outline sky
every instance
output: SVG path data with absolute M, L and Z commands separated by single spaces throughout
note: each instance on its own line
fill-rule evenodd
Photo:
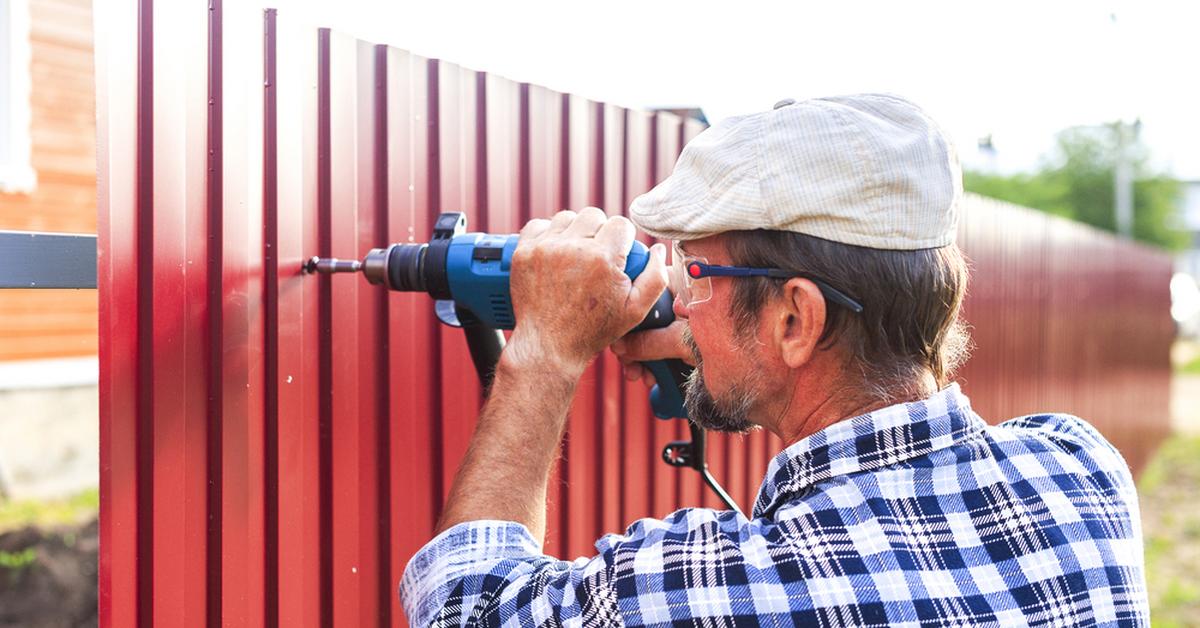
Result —
M 1004 173 L 1032 169 L 1053 146 L 1055 132 L 1071 126 L 1141 118 L 1143 135 L 1157 166 L 1183 179 L 1200 180 L 1200 1 L 1010 0 L 1003 2 L 769 2 L 758 0 L 669 2 L 613 0 L 589 3 L 566 1 L 491 2 L 342 0 L 327 2 L 281 0 L 279 9 L 362 38 L 605 102 L 632 107 L 700 106 L 714 123 L 725 117 L 769 109 L 777 100 L 871 91 L 895 92 L 922 105 L 952 137 L 966 165 L 981 164 L 976 141 L 989 133 L 998 152 L 993 165 Z

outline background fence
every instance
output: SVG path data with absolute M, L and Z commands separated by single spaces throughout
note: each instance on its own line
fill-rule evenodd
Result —
M 461 332 L 436 324 L 428 296 L 385 293 L 358 278 L 302 276 L 301 261 L 314 254 L 355 257 L 382 243 L 425 240 L 440 211 L 465 211 L 472 230 L 515 232 L 528 219 L 590 204 L 616 212 L 668 174 L 683 144 L 703 128 L 670 114 L 629 110 L 515 82 L 290 22 L 287 16 L 219 2 L 156 3 L 151 0 L 110 0 L 97 9 L 101 404 L 101 621 L 104 626 L 330 626 L 404 625 L 394 592 L 407 558 L 427 540 L 473 426 L 481 395 Z M 971 197 L 962 236 L 976 271 L 967 310 L 980 348 L 964 374 L 965 390 L 991 420 L 1044 409 L 1074 411 L 1089 417 L 1137 462 L 1167 425 L 1169 259 L 1075 225 Z M 643 386 L 623 383 L 616 361 L 605 355 L 580 385 L 552 492 L 547 553 L 567 557 L 590 553 L 593 540 L 642 516 L 662 516 L 682 505 L 718 505 L 691 471 L 667 468 L 658 458 L 662 445 L 685 434 L 684 425 L 652 420 Z M 714 439 L 709 462 L 735 498 L 747 508 L 778 441 L 761 434 Z

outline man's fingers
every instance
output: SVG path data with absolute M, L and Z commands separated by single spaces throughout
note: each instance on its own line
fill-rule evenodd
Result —
M 550 221 L 546 219 L 533 219 L 526 224 L 521 230 L 519 235 L 521 240 L 528 240 L 535 239 L 544 233 L 550 227 Z
M 622 216 L 613 216 L 604 223 L 595 234 L 596 241 L 604 245 L 606 249 L 613 253 L 615 262 L 623 268 L 629 252 L 636 235 L 636 229 L 631 221 Z
M 683 359 L 690 364 L 693 360 L 691 354 L 681 342 L 683 328 L 687 323 L 682 320 L 677 320 L 665 328 L 653 329 L 627 335 L 619 341 L 620 345 L 614 344 L 613 351 L 623 361 L 650 361 L 676 358 Z
M 641 379 L 646 369 L 637 363 L 630 363 L 624 366 L 624 375 L 625 379 L 632 382 Z
M 566 230 L 577 217 L 576 212 L 569 210 L 563 210 L 554 215 L 551 220 L 548 228 L 545 233 L 550 234 L 560 233 Z
M 607 217 L 602 210 L 594 207 L 586 207 L 578 213 L 574 221 L 568 226 L 564 232 L 565 235 L 589 238 L 595 235 L 602 225 L 604 225 Z
M 631 327 L 640 322 L 666 288 L 668 283 L 667 273 L 665 261 L 666 253 L 665 246 L 660 243 L 651 246 L 649 259 L 644 269 L 633 282 L 625 308 L 633 320 Z
M 638 363 L 631 363 L 624 366 L 624 379 L 630 382 L 642 381 L 648 387 L 654 386 L 656 382 L 652 372 L 649 369 Z

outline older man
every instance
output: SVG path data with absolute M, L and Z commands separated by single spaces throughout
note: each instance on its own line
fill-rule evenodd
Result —
M 1076 417 L 1054 414 L 1022 417 L 991 428 L 975 413 L 950 375 L 965 355 L 966 335 L 958 317 L 967 282 L 967 265 L 954 242 L 961 185 L 958 160 L 944 135 L 918 107 L 891 95 L 861 95 L 779 104 L 771 111 L 729 119 L 704 132 L 686 147 L 671 177 L 632 204 L 631 217 L 645 232 L 676 242 L 670 274 L 663 245 L 655 245 L 647 269 L 632 283 L 620 272 L 635 231 L 627 220 L 590 208 L 526 225 L 512 263 L 512 294 L 517 323 L 435 537 L 409 563 L 400 590 L 413 625 L 882 626 L 1043 625 L 1136 625 L 1148 622 L 1136 494 L 1127 465 L 1101 434 Z M 633 377 L 644 376 L 635 361 L 681 356 L 697 366 L 685 398 L 689 416 L 705 428 L 732 431 L 766 428 L 789 444 L 771 463 L 750 516 L 698 508 L 683 509 L 662 520 L 641 520 L 596 542 L 597 556 L 566 562 L 542 554 L 548 477 L 576 384 L 589 361 L 612 343 Z M 623 339 L 669 282 L 680 321 L 670 328 Z

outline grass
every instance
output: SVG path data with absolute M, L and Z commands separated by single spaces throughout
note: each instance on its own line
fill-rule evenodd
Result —
M 1189 375 L 1200 374 L 1200 341 L 1181 339 L 1176 341 L 1172 349 L 1172 362 L 1176 373 Z
M 10 587 L 20 582 L 22 572 L 37 560 L 37 553 L 36 549 L 31 547 L 17 552 L 12 552 L 0 550 L 0 574 L 6 575 L 5 580 Z
M 80 523 L 97 515 L 99 508 L 99 500 L 98 489 L 92 488 L 66 498 L 51 500 L 19 500 L 0 502 L 0 532 L 16 529 L 32 525 L 47 527 Z
M 1196 567 L 1200 562 L 1200 470 L 1200 435 L 1176 435 L 1166 441 L 1140 477 L 1139 488 L 1145 543 L 1146 573 L 1154 627 L 1193 626 L 1200 625 L 1200 571 Z
M 31 565 L 36 559 L 37 553 L 34 548 L 28 548 L 18 552 L 11 552 L 0 550 L 0 569 L 6 569 L 19 571 Z
M 1200 374 L 1200 356 L 1197 356 L 1189 361 L 1181 364 L 1176 367 L 1176 372 L 1183 374 Z

